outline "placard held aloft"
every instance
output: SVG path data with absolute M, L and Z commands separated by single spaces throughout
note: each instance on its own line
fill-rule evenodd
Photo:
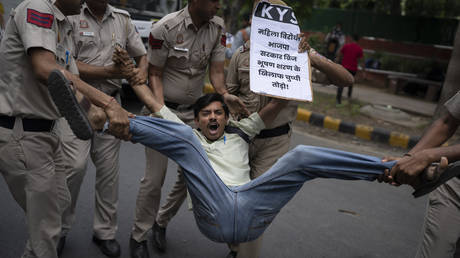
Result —
M 311 78 L 311 70 L 308 55 L 307 53 L 298 54 L 298 47 L 300 40 L 299 36 L 300 31 L 297 20 L 293 11 L 290 7 L 277 5 L 273 5 L 267 2 L 260 2 L 256 8 L 252 18 L 251 31 L 250 62 L 250 87 L 253 92 L 265 95 L 300 101 L 312 101 Z

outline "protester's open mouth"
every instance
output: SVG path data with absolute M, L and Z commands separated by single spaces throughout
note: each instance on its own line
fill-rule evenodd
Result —
M 209 132 L 212 134 L 216 134 L 219 127 L 219 124 L 217 123 L 210 123 L 208 126 Z

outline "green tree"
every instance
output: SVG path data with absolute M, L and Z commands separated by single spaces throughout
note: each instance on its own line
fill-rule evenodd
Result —
M 404 0 L 404 11 L 406 15 L 426 16 L 433 17 L 449 18 L 454 17 L 458 17 L 460 14 L 460 1 L 456 0 Z

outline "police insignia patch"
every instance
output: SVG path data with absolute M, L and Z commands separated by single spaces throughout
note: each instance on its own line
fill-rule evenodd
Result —
M 88 28 L 89 26 L 87 21 L 85 20 L 80 20 L 80 28 Z
M 226 36 L 224 33 L 221 38 L 221 45 L 225 47 L 226 47 Z
M 176 40 L 176 44 L 182 44 L 184 41 L 183 35 L 182 34 L 178 34 Z
M 160 49 L 162 48 L 163 40 L 155 39 L 152 35 L 151 33 L 149 36 L 149 45 L 150 45 L 152 49 Z
M 54 15 L 46 13 L 42 13 L 32 9 L 27 9 L 27 23 L 30 23 L 43 28 L 51 29 L 54 19 Z

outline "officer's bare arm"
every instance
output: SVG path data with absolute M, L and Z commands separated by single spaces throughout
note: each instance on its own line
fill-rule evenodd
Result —
M 149 73 L 148 71 L 149 77 L 149 86 L 155 98 L 159 103 L 164 104 L 163 87 L 162 79 L 163 73 L 163 68 L 150 64 L 149 65 Z
M 334 85 L 342 87 L 346 87 L 350 86 L 354 83 L 354 79 L 352 75 L 341 65 L 334 62 L 321 55 L 309 46 L 307 37 L 302 34 L 301 41 L 299 44 L 299 52 L 303 52 L 308 51 L 309 56 L 311 63 L 311 65 L 319 70 L 324 73 L 327 77 Z
M 81 78 L 84 80 L 92 80 L 113 79 L 117 79 L 128 78 L 135 75 L 132 69 L 130 69 L 130 72 L 127 72 L 121 69 L 121 67 L 115 64 L 107 66 L 98 66 L 87 64 L 83 62 L 77 61 L 77 64 Z M 132 68 L 135 68 L 134 65 Z
M 84 82 L 77 76 L 65 70 L 56 63 L 56 57 L 52 52 L 42 48 L 30 48 L 28 52 L 34 73 L 39 81 L 45 84 L 51 71 L 57 69 L 62 71 L 67 79 L 73 82 L 78 91 L 80 91 L 90 102 L 99 107 L 102 107 L 109 118 L 110 122 L 110 126 L 109 131 L 115 135 L 123 139 L 129 139 L 129 118 L 128 120 L 129 113 L 126 111 L 111 97 Z
M 138 97 L 141 101 L 152 113 L 157 112 L 159 112 L 164 105 L 164 104 L 158 101 L 154 96 L 152 92 L 147 85 L 143 84 L 142 85 L 132 86 L 132 88 Z
M 148 72 L 148 61 L 146 55 L 142 55 L 144 56 L 139 56 L 134 58 L 136 62 L 139 72 L 136 77 L 137 77 L 136 80 L 139 81 L 144 81 L 144 84 L 147 80 Z
M 272 98 L 268 104 L 261 109 L 258 113 L 261 118 L 264 122 L 265 125 L 268 125 L 272 123 L 278 115 L 282 108 L 284 108 L 288 103 L 288 101 L 283 99 L 273 98 Z
M 224 61 L 220 62 L 212 62 L 209 67 L 209 74 L 210 80 L 216 92 L 223 96 L 226 103 L 229 107 L 231 112 L 234 114 L 241 114 L 244 116 L 248 116 L 249 112 L 242 101 L 236 96 L 229 93 L 225 86 L 224 65 Z

